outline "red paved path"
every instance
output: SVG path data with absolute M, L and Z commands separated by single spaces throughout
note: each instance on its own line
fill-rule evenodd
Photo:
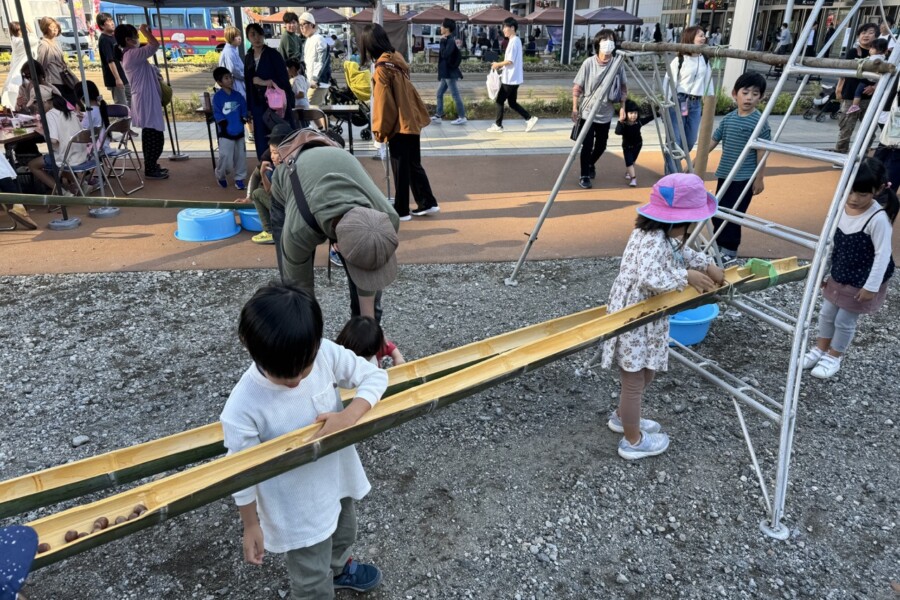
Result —
M 557 155 L 425 158 L 424 163 L 443 210 L 439 215 L 402 223 L 399 260 L 408 263 L 508 261 L 517 259 L 566 157 Z M 82 217 L 83 225 L 75 231 L 57 232 L 46 229 L 0 233 L 1 274 L 275 267 L 273 247 L 253 245 L 247 232 L 219 242 L 190 243 L 174 239 L 177 209 L 123 209 L 119 217 L 103 220 L 87 218 L 85 207 L 74 207 L 70 213 Z M 528 258 L 537 259 L 620 255 L 633 223 L 635 206 L 646 201 L 651 184 L 662 170 L 659 152 L 648 152 L 641 156 L 640 188 L 625 188 L 621 156 L 607 154 L 598 163 L 598 187 L 585 191 L 577 187 L 577 173 L 571 173 Z M 787 157 L 771 158 L 764 194 L 753 200 L 752 213 L 810 231 L 818 231 L 839 173 L 815 163 Z M 240 195 L 234 190 L 222 190 L 215 185 L 208 160 L 193 158 L 188 162 L 168 164 L 172 177 L 167 181 L 150 181 L 139 194 L 145 197 L 230 200 Z M 765 257 L 805 255 L 802 249 L 751 232 L 745 235 L 743 254 Z M 383 185 L 382 163 L 363 157 L 363 166 Z M 42 226 L 55 216 L 37 208 L 31 214 Z M 900 246 L 900 240 L 895 239 L 895 252 Z

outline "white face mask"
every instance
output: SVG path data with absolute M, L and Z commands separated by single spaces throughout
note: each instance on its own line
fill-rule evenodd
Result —
M 600 54 L 609 55 L 614 51 L 615 47 L 615 43 L 611 40 L 603 40 L 599 42 L 598 47 Z

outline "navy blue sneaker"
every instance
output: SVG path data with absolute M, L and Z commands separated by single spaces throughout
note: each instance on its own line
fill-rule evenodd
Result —
M 241 179 L 236 179 L 235 181 L 235 185 L 236 189 L 241 190 L 245 190 L 245 184 L 243 180 Z
M 343 570 L 333 581 L 334 589 L 349 589 L 362 593 L 369 592 L 380 584 L 382 577 L 382 573 L 376 566 L 369 564 L 361 563 L 352 558 L 350 558 L 345 565 Z
M 219 179 L 218 182 L 219 186 L 223 188 L 227 188 L 228 186 L 227 180 L 225 179 Z

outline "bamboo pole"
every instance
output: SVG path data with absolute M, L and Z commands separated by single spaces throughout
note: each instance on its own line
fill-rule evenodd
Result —
M 59 196 L 30 194 L 10 194 L 0 193 L 0 203 L 19 203 L 31 206 L 74 206 L 108 207 L 155 208 L 202 208 L 209 209 L 214 208 L 229 209 L 253 208 L 252 204 L 248 203 L 197 201 L 173 199 L 128 198 L 110 197 Z
M 694 173 L 702 179 L 706 180 L 706 174 L 717 101 L 717 96 L 704 96 L 701 117 L 701 121 L 698 136 L 698 141 L 696 158 L 694 162 Z
M 77 507 L 28 523 L 51 549 L 36 556 L 33 568 L 40 568 L 181 514 L 278 475 L 417 417 L 586 348 L 598 342 L 684 309 L 716 302 L 719 296 L 740 289 L 751 291 L 804 278 L 809 266 L 800 267 L 794 259 L 791 268 L 774 282 L 768 275 L 755 277 L 749 267 L 733 268 L 726 271 L 726 284 L 712 292 L 701 294 L 692 288 L 658 295 L 645 301 L 503 353 L 439 380 L 426 383 L 379 403 L 351 427 L 322 438 L 314 439 L 322 424 L 314 424 L 248 449 L 93 503 Z M 112 524 L 117 516 L 129 514 L 138 505 L 145 509 L 141 514 L 119 524 Z M 101 517 L 106 517 L 112 525 L 92 532 L 92 525 Z M 67 531 L 85 532 L 89 534 L 68 543 L 64 540 Z
M 187 431 L 10 479 L 0 483 L 0 519 L 5 517 L 136 480 L 224 453 L 221 424 L 217 422 Z M 536 324 L 393 367 L 388 370 L 389 386 L 384 397 L 391 396 L 428 381 L 434 380 L 511 349 L 577 326 L 606 314 L 606 307 L 602 306 Z M 353 399 L 353 390 L 341 390 L 344 401 Z
M 692 55 L 702 55 L 708 58 L 734 58 L 764 63 L 769 65 L 778 66 L 786 65 L 790 59 L 790 55 L 780 55 L 763 52 L 735 49 L 718 46 L 712 47 L 689 44 L 624 42 L 620 45 L 624 50 L 651 53 L 679 52 Z M 895 72 L 895 67 L 887 62 L 860 61 L 828 58 L 806 57 L 801 57 L 800 63 L 807 67 L 850 70 L 880 74 L 891 73 Z

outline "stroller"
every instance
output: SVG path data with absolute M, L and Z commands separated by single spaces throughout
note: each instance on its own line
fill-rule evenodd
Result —
M 367 102 L 371 96 L 371 81 L 369 72 L 361 69 L 357 63 L 348 60 L 343 62 L 344 68 L 345 80 L 348 86 L 347 88 L 338 88 L 333 81 L 328 93 L 328 103 L 333 104 L 350 105 L 354 104 L 358 106 L 357 112 L 351 115 L 349 119 L 353 126 L 364 128 L 358 133 L 363 140 L 370 140 L 372 136 L 370 122 L 370 110 Z M 342 121 L 339 121 L 329 128 L 339 134 L 343 133 Z
M 813 99 L 813 106 L 806 110 L 803 115 L 803 119 L 810 120 L 815 117 L 816 122 L 823 122 L 828 115 L 833 120 L 838 118 L 841 104 L 836 98 L 835 85 L 822 84 L 821 91 L 817 97 Z

